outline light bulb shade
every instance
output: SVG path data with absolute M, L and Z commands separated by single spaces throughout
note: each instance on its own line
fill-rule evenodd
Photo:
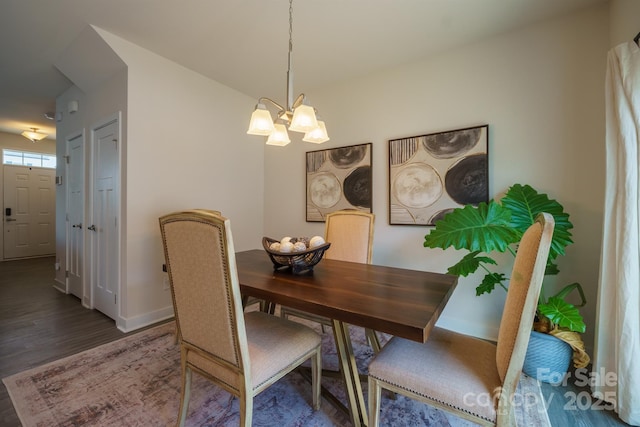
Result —
M 278 123 L 274 125 L 275 129 L 269 136 L 266 143 L 268 145 L 285 146 L 291 142 L 289 138 L 287 130 L 284 124 Z
M 37 128 L 32 128 L 32 130 L 30 131 L 25 131 L 20 134 L 33 142 L 35 142 L 41 140 L 47 137 L 48 135 L 43 133 L 37 132 Z
M 267 136 L 274 132 L 274 124 L 270 113 L 263 104 L 258 104 L 256 108 L 252 114 L 247 134 L 254 135 Z
M 288 130 L 306 133 L 318 127 L 318 123 L 316 117 L 313 107 L 306 105 L 302 104 L 295 108 L 292 120 Z
M 324 121 L 318 119 L 318 127 L 306 133 L 303 139 L 306 142 L 317 143 L 317 144 L 325 142 L 329 140 L 329 139 Z

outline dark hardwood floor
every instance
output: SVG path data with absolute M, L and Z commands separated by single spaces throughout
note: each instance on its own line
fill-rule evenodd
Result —
M 561 386 L 555 386 L 541 382 L 541 388 L 547 407 L 550 420 L 553 427 L 570 426 L 585 426 L 610 427 L 627 426 L 611 408 L 608 404 L 592 397 L 585 373 L 570 372 Z
M 123 337 L 127 335 L 116 328 L 114 321 L 97 311 L 84 308 L 77 297 L 65 294 L 53 288 L 54 284 L 54 257 L 0 262 L 0 378 L 74 354 Z M 0 388 L 0 427 L 21 426 L 4 384 Z
M 115 327 L 115 322 L 97 311 L 84 308 L 77 297 L 64 294 L 54 289 L 54 257 L 4 262 L 0 262 L 0 378 L 71 355 L 126 336 Z M 591 398 L 587 387 L 578 387 L 571 379 L 564 386 L 553 386 L 543 383 L 542 388 L 552 425 L 556 427 L 573 426 L 626 426 L 615 413 L 599 402 Z M 13 427 L 20 424 L 4 384 L 0 388 L 0 426 Z

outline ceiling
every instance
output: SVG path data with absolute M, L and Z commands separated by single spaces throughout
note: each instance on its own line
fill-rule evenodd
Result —
M 43 113 L 55 111 L 55 98 L 73 84 L 52 65 L 64 50 L 88 24 L 92 24 L 255 98 L 266 96 L 285 102 L 288 41 L 288 0 L 272 0 L 0 0 L 0 132 L 19 133 L 30 127 L 36 127 L 55 137 L 55 123 L 45 118 Z M 304 91 L 425 58 L 430 55 L 536 22 L 576 11 L 607 0 L 295 0 L 293 7 L 293 44 L 294 94 Z

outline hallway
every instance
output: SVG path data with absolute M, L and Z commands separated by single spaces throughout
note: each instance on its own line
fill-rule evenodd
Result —
M 84 308 L 77 297 L 62 293 L 53 288 L 54 282 L 54 257 L 45 257 L 14 261 L 0 262 L 0 378 L 74 354 L 123 337 L 127 335 L 116 328 L 114 321 L 97 311 Z M 0 388 L 0 425 L 8 427 L 21 426 L 5 387 L 3 384 Z

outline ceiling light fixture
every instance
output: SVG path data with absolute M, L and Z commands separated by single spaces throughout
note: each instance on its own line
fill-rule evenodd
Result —
M 292 50 L 293 46 L 292 35 L 293 19 L 292 15 L 293 9 L 292 4 L 294 0 L 290 0 L 289 15 L 289 40 L 287 82 L 287 105 L 286 109 L 270 98 L 260 97 L 252 115 L 247 133 L 253 135 L 268 136 L 266 144 L 271 145 L 286 146 L 290 141 L 286 126 L 292 131 L 305 133 L 302 141 L 316 143 L 322 143 L 329 140 L 324 122 L 316 116 L 315 108 L 306 104 L 306 96 L 302 93 L 293 101 L 293 74 L 291 69 L 292 61 Z M 278 108 L 275 123 L 265 104 L 267 102 Z
M 43 139 L 47 137 L 49 135 L 42 133 L 38 132 L 38 128 L 33 127 L 32 126 L 31 131 L 25 131 L 21 133 L 21 135 L 35 143 L 35 142 Z

